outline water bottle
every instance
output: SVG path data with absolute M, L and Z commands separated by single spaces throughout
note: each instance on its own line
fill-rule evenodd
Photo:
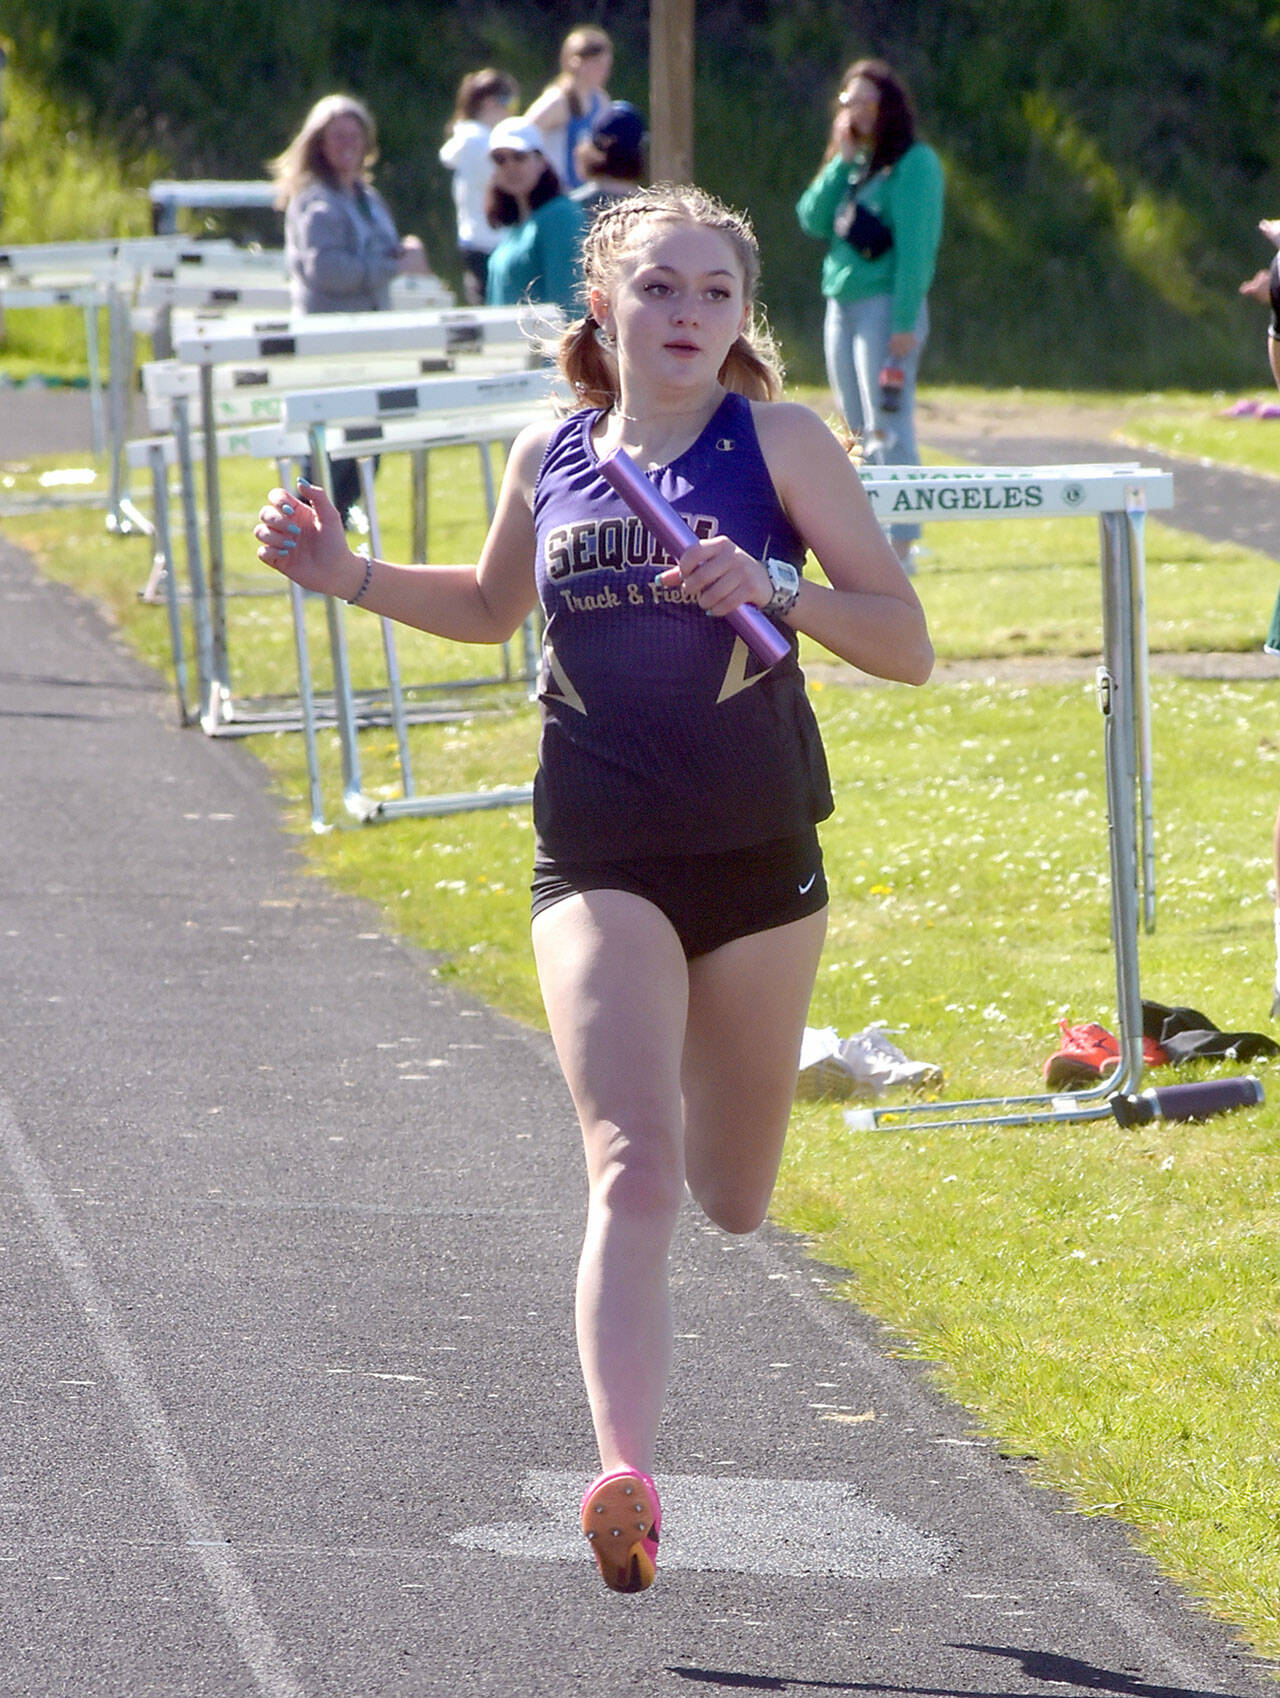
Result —
M 905 378 L 904 370 L 891 362 L 885 364 L 879 375 L 882 409 L 887 412 L 895 412 L 899 410 Z

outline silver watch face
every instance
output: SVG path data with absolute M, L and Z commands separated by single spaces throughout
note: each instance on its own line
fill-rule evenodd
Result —
M 771 558 L 765 562 L 767 572 L 775 593 L 787 595 L 794 594 L 799 588 L 799 574 L 796 568 L 788 562 Z

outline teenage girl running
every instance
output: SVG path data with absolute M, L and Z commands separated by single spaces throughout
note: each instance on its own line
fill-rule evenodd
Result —
M 260 558 L 305 586 L 451 639 L 495 644 L 512 636 L 540 598 L 547 621 L 539 690 L 543 726 L 536 788 L 533 947 L 551 1032 L 584 1135 L 589 1199 L 576 1295 L 576 1333 L 602 1470 L 582 1501 L 582 1523 L 604 1581 L 618 1591 L 640 1591 L 654 1580 L 661 1510 L 651 1473 L 671 1354 L 668 1254 L 686 1188 L 716 1225 L 747 1234 L 764 1220 L 782 1153 L 805 1019 L 824 937 L 827 896 L 815 824 L 832 810 L 825 760 L 795 653 L 801 632 L 866 673 L 920 685 L 930 675 L 933 653 L 918 597 L 877 523 L 847 452 L 809 408 L 777 400 L 781 378 L 769 342 L 753 321 L 759 255 L 748 223 L 697 189 L 666 187 L 639 191 L 598 214 L 583 257 L 588 313 L 563 335 L 559 364 L 585 406 L 560 422 L 527 429 L 515 442 L 478 565 L 407 566 L 356 557 L 321 490 L 272 491 L 255 530 Z M 675 562 L 666 557 L 598 472 L 598 458 L 623 446 L 700 538 Z M 789 633 L 791 653 L 763 672 L 723 615 L 750 602 Z M 825 581 L 798 575 L 810 550 Z

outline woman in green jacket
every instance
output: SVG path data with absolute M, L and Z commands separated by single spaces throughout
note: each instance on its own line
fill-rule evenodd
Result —
M 937 153 L 917 138 L 910 96 L 900 78 L 882 60 L 864 59 L 851 64 L 842 80 L 823 166 L 801 197 L 796 210 L 803 230 L 829 243 L 822 270 L 822 290 L 827 300 L 823 343 L 828 379 L 850 430 L 860 436 L 867 461 L 884 464 L 919 464 L 914 415 L 916 373 L 928 330 L 927 294 L 932 280 L 942 225 L 943 175 Z M 906 559 L 920 528 L 901 524 L 889 532 L 900 558 Z

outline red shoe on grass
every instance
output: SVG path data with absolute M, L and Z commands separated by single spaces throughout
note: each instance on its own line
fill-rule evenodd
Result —
M 1061 1048 L 1045 1062 L 1044 1075 L 1051 1089 L 1058 1090 L 1078 1089 L 1095 1084 L 1118 1065 L 1120 1054 L 1119 1040 L 1109 1031 L 1097 1023 L 1071 1025 L 1064 1019 L 1059 1022 L 1063 1038 Z
M 1073 1025 L 1062 1019 L 1059 1024 L 1063 1037 L 1062 1047 L 1044 1064 L 1044 1076 L 1052 1090 L 1082 1089 L 1097 1083 L 1118 1066 L 1120 1058 L 1120 1041 L 1107 1029 L 1096 1023 Z M 1168 1055 L 1154 1038 L 1143 1036 L 1143 1059 L 1146 1069 L 1168 1064 Z

